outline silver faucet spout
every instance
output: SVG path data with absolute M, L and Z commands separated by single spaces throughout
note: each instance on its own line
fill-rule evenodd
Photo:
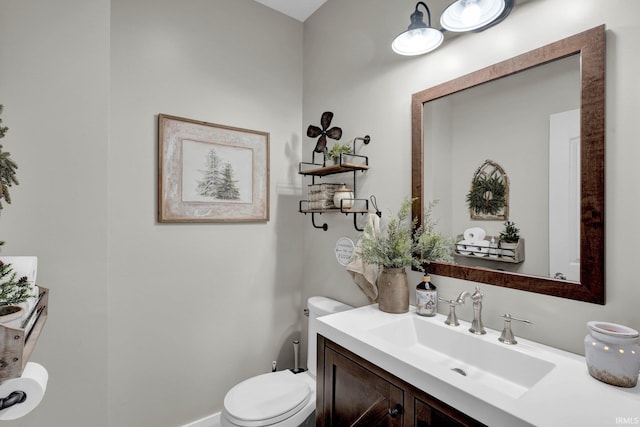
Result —
M 480 291 L 479 287 L 477 285 L 472 295 L 467 291 L 461 292 L 456 301 L 459 304 L 463 304 L 467 297 L 471 299 L 473 303 L 474 317 L 469 332 L 480 335 L 486 334 L 482 321 L 482 305 L 483 295 Z
M 469 297 L 470 299 L 471 295 L 468 291 L 465 290 L 459 294 L 456 300 L 457 305 L 458 304 L 462 304 L 464 303 L 466 298 Z

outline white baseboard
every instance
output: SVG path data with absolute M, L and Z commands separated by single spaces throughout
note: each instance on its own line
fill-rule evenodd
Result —
M 219 412 L 206 417 L 195 421 L 181 427 L 221 427 L 220 420 L 220 412 Z

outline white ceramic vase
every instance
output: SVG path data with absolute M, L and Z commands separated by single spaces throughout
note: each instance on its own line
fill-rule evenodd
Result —
M 631 388 L 636 386 L 640 372 L 640 347 L 636 342 L 639 336 L 638 331 L 628 327 L 614 323 L 595 321 L 587 322 L 588 333 L 584 339 L 585 349 L 585 356 L 589 374 L 593 377 L 601 381 L 615 386 Z
M 334 205 L 338 208 L 349 209 L 353 206 L 354 200 L 354 193 L 350 189 L 345 186 L 343 186 L 336 190 L 333 197 Z

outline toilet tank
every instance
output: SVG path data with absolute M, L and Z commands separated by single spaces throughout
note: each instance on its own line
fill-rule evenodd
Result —
M 315 377 L 317 371 L 316 367 L 317 351 L 317 318 L 326 315 L 349 310 L 353 308 L 353 307 L 332 299 L 325 297 L 316 296 L 308 298 L 307 307 L 309 311 L 309 320 L 307 342 L 308 351 L 307 354 L 307 367 L 310 373 Z

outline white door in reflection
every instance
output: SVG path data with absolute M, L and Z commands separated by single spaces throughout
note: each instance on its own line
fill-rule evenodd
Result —
M 580 111 L 578 109 L 550 115 L 549 196 L 549 257 L 550 277 L 555 278 L 576 281 L 580 281 Z

